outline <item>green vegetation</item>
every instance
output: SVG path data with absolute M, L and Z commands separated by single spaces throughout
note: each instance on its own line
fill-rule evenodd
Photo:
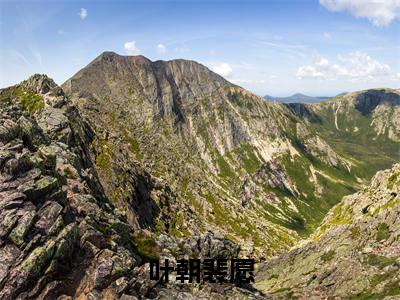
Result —
M 353 216 L 351 207 L 347 206 L 345 206 L 341 203 L 334 207 L 332 214 L 327 223 L 323 224 L 319 229 L 318 234 L 316 237 L 317 240 L 321 237 L 323 233 L 327 231 L 328 229 L 333 227 L 351 223 L 353 219 Z
M 219 175 L 223 177 L 228 177 L 230 178 L 235 177 L 235 173 L 234 173 L 229 165 L 222 156 L 219 155 L 217 159 L 217 163 L 219 168 Z
M 0 101 L 10 103 L 17 101 L 21 103 L 23 110 L 30 115 L 32 115 L 37 111 L 44 108 L 44 99 L 40 96 L 30 91 L 24 90 L 20 87 L 14 86 L 3 90 L 3 91 L 0 95 Z
M 324 262 L 327 262 L 333 259 L 335 254 L 335 251 L 333 250 L 329 250 L 329 251 L 325 253 L 321 256 L 321 260 Z
M 164 229 L 163 222 L 158 218 L 154 220 L 153 225 L 153 232 L 158 236 L 163 233 Z
M 247 173 L 252 174 L 256 172 L 261 166 L 262 162 L 258 159 L 255 153 L 258 153 L 257 149 L 253 146 L 247 143 L 244 144 L 232 151 L 232 154 L 236 154 L 241 162 L 243 167 L 247 172 Z
M 193 193 L 189 191 L 189 192 L 186 193 L 186 198 L 194 209 L 195 209 L 198 214 L 202 216 L 204 214 L 204 210 L 200 203 L 199 202 L 193 194 Z
M 169 227 L 169 231 L 171 234 L 172 235 L 176 237 L 185 237 L 190 236 L 190 234 L 186 227 L 184 225 L 184 217 L 182 213 L 180 212 L 177 213 L 172 215 L 171 218 Z
M 234 91 L 229 91 L 227 95 L 229 100 L 231 101 L 241 108 L 247 108 L 250 112 L 253 108 L 254 106 L 252 99 L 246 98 L 242 93 Z
M 364 292 L 356 295 L 352 295 L 349 299 L 354 300 L 379 300 L 384 298 L 387 296 L 393 296 L 400 295 L 400 280 L 392 280 L 396 275 L 398 271 L 396 270 L 392 270 L 387 272 L 375 274 L 371 280 L 371 288 Z M 376 291 L 376 287 L 383 284 L 383 287 Z
M 26 111 L 31 115 L 32 115 L 37 111 L 44 108 L 44 101 L 42 97 L 32 93 L 27 93 L 27 92 L 22 95 L 21 100 L 23 108 Z
M 110 175 L 111 175 L 112 169 L 111 163 L 112 151 L 112 147 L 111 143 L 103 139 L 99 139 L 95 145 L 98 152 L 98 154 L 96 158 L 96 166 L 101 170 L 105 172 Z
M 394 198 L 391 199 L 386 203 L 382 206 L 378 208 L 380 208 L 389 209 L 395 206 L 395 205 L 399 205 L 400 201 L 398 199 Z
M 385 223 L 381 223 L 377 226 L 377 230 L 376 239 L 378 241 L 384 240 L 390 237 L 389 226 Z
M 351 236 L 354 240 L 355 239 L 359 238 L 361 233 L 360 231 L 360 227 L 358 226 L 353 226 L 350 228 Z
M 381 269 L 382 269 L 387 266 L 394 264 L 396 261 L 396 257 L 387 257 L 374 254 L 369 254 L 367 258 L 368 265 L 369 264 L 375 266 Z
M 215 224 L 232 232 L 232 231 L 238 236 L 243 238 L 247 238 L 251 237 L 255 245 L 260 245 L 263 243 L 260 239 L 256 229 L 252 223 L 248 219 L 244 217 L 239 217 L 235 219 L 230 216 L 229 212 L 224 209 L 221 205 L 219 201 L 210 193 L 205 195 L 206 200 L 212 205 L 215 218 L 209 221 L 215 222 Z
M 140 145 L 139 145 L 138 141 L 130 136 L 126 136 L 126 138 L 129 144 L 129 148 L 131 152 L 135 154 L 138 159 L 141 160 L 143 159 L 143 155 L 140 149 Z
M 320 105 L 317 112 L 322 122 L 311 123 L 315 129 L 329 144 L 338 153 L 357 163 L 352 166 L 352 174 L 362 179 L 368 180 L 379 170 L 388 168 L 398 160 L 398 143 L 391 140 L 384 134 L 378 136 L 371 123 L 372 119 L 370 115 L 364 115 L 350 105 L 346 109 L 340 110 L 337 114 L 333 106 L 333 101 L 329 101 Z M 337 122 L 339 130 L 335 126 L 335 114 L 337 117 Z M 348 105 L 346 102 L 341 105 Z M 358 128 L 358 130 L 353 129 Z
M 394 174 L 389 178 L 387 188 L 391 190 L 392 188 L 393 190 L 394 185 L 397 184 L 398 180 L 398 176 L 400 175 L 399 173 L 396 173 Z
M 154 239 L 150 236 L 148 236 L 142 232 L 138 232 L 132 235 L 132 240 L 133 240 L 139 254 L 146 261 L 155 260 L 159 259 L 159 258 L 161 251 L 160 247 L 158 245 Z

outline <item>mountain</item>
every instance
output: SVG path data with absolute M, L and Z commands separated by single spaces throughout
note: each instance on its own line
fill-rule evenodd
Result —
M 352 173 L 361 178 L 371 178 L 377 170 L 388 168 L 392 164 L 399 161 L 400 123 L 400 90 L 386 89 L 375 89 L 350 93 L 318 104 L 289 104 L 293 111 L 304 116 L 320 136 L 324 138 L 335 151 L 352 159 Z M 309 117 L 305 115 L 314 115 L 314 117 Z
M 346 197 L 328 213 L 321 225 L 307 242 L 285 254 L 270 261 L 261 268 L 258 275 L 261 280 L 256 283 L 256 287 L 267 292 L 271 299 L 286 299 L 291 298 L 312 299 L 328 299 L 332 298 L 349 299 L 397 299 L 400 294 L 400 217 L 400 183 L 399 179 L 400 169 L 400 164 L 396 164 L 390 169 L 378 172 L 374 177 L 370 185 L 364 188 L 357 193 Z
M 267 256 L 292 246 L 297 240 L 313 231 L 331 207 L 345 195 L 355 191 L 363 180 L 370 179 L 361 175 L 357 178 L 350 172 L 351 158 L 340 155 L 323 139 L 315 132 L 314 125 L 287 105 L 270 103 L 227 81 L 196 62 L 180 60 L 153 62 L 141 56 L 126 57 L 108 52 L 101 55 L 62 85 L 64 91 L 91 125 L 96 135 L 93 145 L 96 152 L 96 168 L 107 195 L 135 226 L 184 237 L 211 229 L 219 231 L 242 246 L 242 252 L 250 255 Z M 136 201 L 144 195 L 135 195 L 137 184 L 129 173 L 137 164 L 143 166 L 151 174 L 165 183 L 174 195 L 174 209 L 160 197 L 154 197 L 155 209 L 146 211 L 147 220 L 136 220 L 141 204 Z
M 190 290 L 190 285 L 183 287 L 172 284 L 168 287 L 148 278 L 150 259 L 165 258 L 176 264 L 173 254 L 201 258 L 218 256 L 229 258 L 237 257 L 239 247 L 232 242 L 214 233 L 208 232 L 179 241 L 170 236 L 160 235 L 157 242 L 151 232 L 137 229 L 135 224 L 116 208 L 112 198 L 107 197 L 95 167 L 97 162 L 93 152 L 93 142 L 95 133 L 58 86 L 45 75 L 34 75 L 22 83 L 0 91 L 0 282 L 0 299 L 135 299 L 159 296 L 164 299 L 189 296 L 222 299 L 226 297 L 258 299 L 254 293 L 230 284 L 225 285 L 223 294 L 216 288 L 207 287 Z M 137 193 L 141 195 L 138 220 L 146 220 L 146 216 L 140 216 L 144 208 L 151 208 L 153 198 L 144 193 L 153 193 L 172 201 L 171 191 L 160 180 L 156 180 L 138 166 L 130 172 L 137 185 Z
M 389 167 L 399 159 L 399 91 L 390 89 L 360 91 L 315 104 L 269 102 L 233 84 L 196 62 L 187 60 L 151 61 L 142 56 L 122 56 L 106 51 L 59 87 L 46 75 L 35 75 L 20 84 L 0 91 L 0 194 L 0 261 L 0 299 L 28 298 L 49 299 L 60 297 L 117 299 L 123 297 L 174 299 L 178 297 L 256 299 L 266 296 L 249 287 L 245 288 L 231 284 L 217 285 L 181 285 L 173 283 L 167 285 L 148 280 L 149 260 L 168 258 L 173 265 L 181 257 L 207 258 L 212 257 L 251 257 L 261 262 L 282 255 L 302 239 L 311 238 L 328 213 L 343 197 L 361 190 L 376 172 Z M 260 289 L 270 293 L 271 289 L 262 283 Z M 257 282 L 263 282 L 265 276 L 261 275 Z
M 332 98 L 334 97 L 314 97 L 305 95 L 300 93 L 296 93 L 291 96 L 285 97 L 274 97 L 269 95 L 265 95 L 263 98 L 270 101 L 288 103 L 306 103 L 321 102 Z M 339 94 L 338 96 L 345 94 L 344 92 L 343 94 Z

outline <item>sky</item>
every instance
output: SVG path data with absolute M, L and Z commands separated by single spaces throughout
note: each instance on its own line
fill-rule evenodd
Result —
M 296 93 L 302 93 L 313 96 L 332 96 L 343 92 L 382 87 L 400 88 L 400 0 L 242 0 L 201 0 L 83 1 L 0 1 L 0 88 L 18 83 L 35 73 L 46 73 L 60 85 L 104 51 L 113 51 L 122 55 L 143 55 L 152 60 L 188 59 L 198 61 L 233 82 L 259 95 L 286 96 Z

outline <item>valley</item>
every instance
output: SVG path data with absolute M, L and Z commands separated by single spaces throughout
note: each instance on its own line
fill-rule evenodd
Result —
M 54 296 L 116 298 L 126 295 L 172 298 L 179 291 L 200 297 L 225 297 L 213 288 L 195 289 L 161 285 L 147 281 L 148 261 L 155 258 L 204 257 L 221 253 L 227 257 L 250 257 L 261 263 L 255 286 L 258 292 L 229 285 L 226 292 L 232 297 L 275 298 L 342 295 L 387 295 L 397 292 L 398 227 L 398 171 L 400 132 L 400 91 L 395 89 L 374 89 L 344 94 L 320 103 L 280 103 L 268 101 L 228 81 L 197 62 L 186 60 L 152 61 L 143 56 L 122 56 L 112 52 L 104 52 L 59 87 L 45 75 L 35 75 L 20 84 L 0 90 L 1 118 L 1 236 L 0 251 L 4 258 L 0 275 L 1 298 L 9 299 L 17 297 L 47 299 Z M 347 285 L 360 274 L 370 274 L 371 280 L 361 283 L 350 290 Z M 377 279 L 383 267 L 386 275 Z M 343 274 L 350 266 L 354 273 Z M 332 266 L 332 261 L 340 261 L 339 266 Z M 364 265 L 366 259 L 375 260 Z M 330 282 L 331 275 L 338 279 Z

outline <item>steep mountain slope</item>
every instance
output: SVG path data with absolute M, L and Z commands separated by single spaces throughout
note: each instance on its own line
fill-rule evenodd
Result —
M 392 169 L 378 172 L 374 177 L 370 186 L 353 195 L 345 197 L 342 202 L 333 208 L 308 243 L 292 250 L 290 252 L 268 262 L 258 273 L 258 281 L 255 286 L 269 293 L 272 298 L 330 299 L 336 297 L 342 299 L 382 299 L 386 296 L 390 299 L 398 299 L 400 291 L 400 164 L 395 164 Z M 389 298 L 394 295 L 398 297 Z
M 20 84 L 0 91 L 0 298 L 45 299 L 63 298 L 116 299 L 129 296 L 168 299 L 184 298 L 257 299 L 263 295 L 228 284 L 181 285 L 172 283 L 166 285 L 148 279 L 149 259 L 168 258 L 174 266 L 178 257 L 195 258 L 250 256 L 259 260 L 281 253 L 312 232 L 312 243 L 270 262 L 260 271 L 258 287 L 276 296 L 285 298 L 292 294 L 305 295 L 375 295 L 392 294 L 397 291 L 394 259 L 398 257 L 398 164 L 393 170 L 378 173 L 371 187 L 347 198 L 332 210 L 321 227 L 314 231 L 327 213 L 342 197 L 362 188 L 374 171 L 399 159 L 399 92 L 394 90 L 369 90 L 347 95 L 319 104 L 292 104 L 270 103 L 229 82 L 196 62 L 181 60 L 152 62 L 142 56 L 124 57 L 106 51 L 64 84 L 62 89 L 45 75 L 35 75 Z M 345 266 L 351 266 L 354 276 L 368 272 L 368 283 L 362 281 L 352 289 L 345 284 Z M 325 273 L 312 269 L 312 285 L 304 284 L 301 267 L 312 267 L 322 259 Z M 348 259 L 340 262 L 337 275 L 338 283 L 324 283 L 326 278 L 332 279 L 333 259 L 343 254 Z M 289 265 L 291 258 L 298 268 L 292 270 Z M 288 275 L 287 283 L 280 273 Z
M 143 297 L 166 299 L 186 298 L 190 295 L 193 299 L 208 298 L 225 299 L 225 297 L 255 299 L 254 293 L 238 288 L 231 284 L 216 288 L 211 285 L 194 285 L 178 286 L 173 283 L 167 286 L 149 279 L 149 259 L 168 258 L 173 266 L 177 263 L 174 256 L 197 257 L 214 257 L 218 254 L 228 258 L 236 258 L 240 248 L 232 242 L 210 232 L 179 241 L 162 234 L 157 240 L 150 232 L 138 230 L 138 225 L 119 212 L 104 192 L 94 165 L 92 142 L 95 135 L 92 129 L 66 97 L 61 88 L 45 75 L 35 75 L 20 84 L 0 91 L 0 299 L 86 299 L 135 299 Z M 154 193 L 172 203 L 174 198 L 167 187 L 153 178 L 138 166 L 129 174 L 137 184 L 137 193 L 131 215 L 140 225 L 145 213 L 142 208 L 152 207 L 152 196 L 146 195 Z
M 65 83 L 63 88 L 89 122 L 97 135 L 92 145 L 96 150 L 96 168 L 106 193 L 131 222 L 135 223 L 132 210 L 135 206 L 134 194 L 136 184 L 129 173 L 133 161 L 144 166 L 147 172 L 158 178 L 168 186 L 175 197 L 175 209 L 152 194 L 155 205 L 161 210 L 138 224 L 159 233 L 166 232 L 176 236 L 188 236 L 211 229 L 220 231 L 242 246 L 242 253 L 260 256 L 267 256 L 291 246 L 302 236 L 309 234 L 322 219 L 327 211 L 345 195 L 354 192 L 371 173 L 353 175 L 351 156 L 340 153 L 329 145 L 320 134 L 313 119 L 313 109 L 299 110 L 289 105 L 270 103 L 230 83 L 196 62 L 181 60 L 151 62 L 142 56 L 126 57 L 106 51 Z M 383 162 L 387 164 L 392 161 L 388 158 Z
M 291 104 L 294 111 L 301 112 L 300 106 L 303 106 L 303 111 L 309 111 L 315 116 L 312 118 L 305 117 L 318 133 L 329 143 L 336 152 L 341 154 L 350 159 L 352 167 L 352 172 L 360 178 L 371 177 L 378 170 L 384 169 L 390 167 L 394 163 L 400 160 L 400 150 L 399 146 L 400 138 L 400 91 L 391 89 L 377 89 L 351 93 L 330 100 L 323 103 L 299 105 Z
M 0 179 L 1 231 L 0 254 L 1 259 L 0 294 L 1 299 L 32 298 L 51 298 L 60 293 L 81 292 L 92 289 L 96 286 L 100 289 L 108 286 L 113 276 L 121 277 L 137 264 L 139 257 L 134 255 L 133 248 L 124 242 L 124 234 L 130 226 L 112 207 L 107 201 L 90 159 L 86 145 L 90 143 L 92 134 L 89 127 L 81 121 L 75 108 L 68 105 L 61 89 L 46 77 L 35 76 L 19 85 L 0 91 L 1 119 L 0 135 L 1 147 L 1 174 Z M 113 236 L 114 248 L 107 239 L 106 230 Z M 102 271 L 104 264 L 110 264 L 108 272 Z

